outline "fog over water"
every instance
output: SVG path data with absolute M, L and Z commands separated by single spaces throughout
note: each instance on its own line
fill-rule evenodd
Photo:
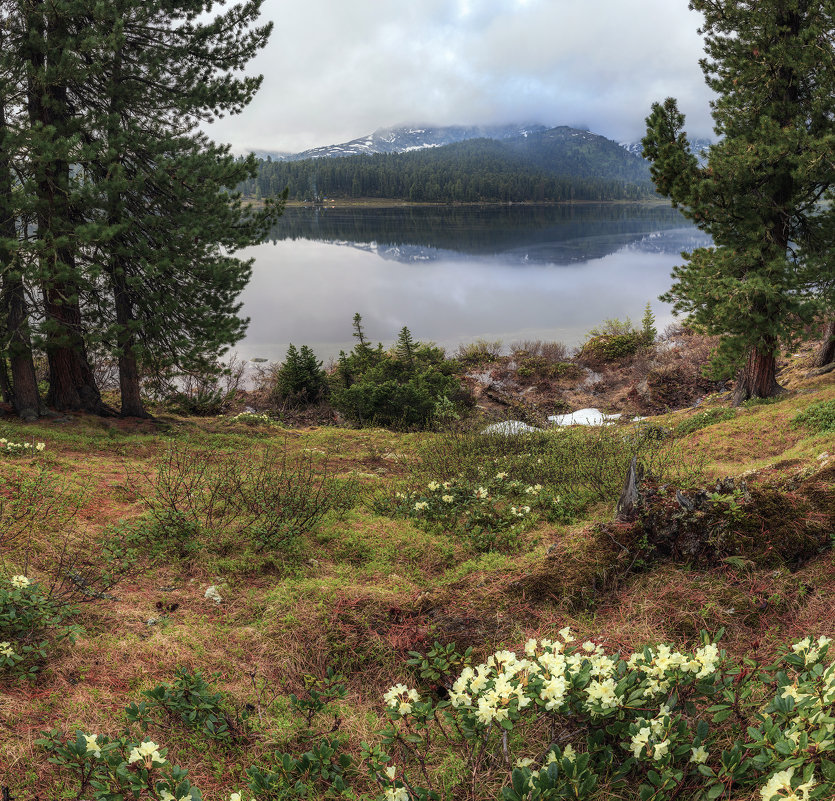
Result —
M 650 300 L 660 330 L 673 319 L 667 306 L 656 298 L 670 287 L 672 266 L 681 262 L 680 251 L 711 244 L 709 239 L 668 206 L 586 205 L 539 207 L 343 209 L 288 209 L 269 240 L 243 253 L 255 259 L 253 278 L 243 295 L 243 313 L 251 318 L 247 338 L 235 348 L 242 357 L 282 361 L 289 343 L 310 345 L 324 361 L 353 346 L 351 321 L 355 312 L 360 312 L 369 339 L 390 345 L 405 324 L 417 340 L 436 342 L 453 352 L 459 344 L 481 338 L 511 343 L 526 339 L 558 340 L 576 347 L 590 328 L 608 318 L 629 316 L 637 323 Z

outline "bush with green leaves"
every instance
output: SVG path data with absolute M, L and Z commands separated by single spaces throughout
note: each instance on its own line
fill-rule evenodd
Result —
M 383 695 L 389 722 L 376 743 L 363 743 L 364 761 L 387 801 L 433 801 L 445 797 L 501 798 L 505 801 L 535 801 L 613 797 L 643 801 L 747 797 L 757 791 L 763 801 L 806 801 L 833 797 L 835 773 L 832 706 L 835 701 L 835 664 L 825 662 L 830 640 L 807 638 L 795 644 L 780 664 L 761 668 L 749 659 L 735 665 L 704 633 L 701 647 L 682 652 L 669 645 L 648 646 L 625 659 L 590 640 L 578 645 L 567 627 L 556 638 L 528 639 L 523 654 L 500 650 L 481 664 L 450 672 L 443 683 L 450 689 L 443 697 L 398 684 Z M 721 725 L 732 718 L 734 737 Z M 442 764 L 460 766 L 453 775 Z
M 272 397 L 276 403 L 293 407 L 319 403 L 327 397 L 329 390 L 327 375 L 310 347 L 303 344 L 299 350 L 291 343 L 287 351 L 284 362 L 275 370 Z
M 71 641 L 82 632 L 81 627 L 68 621 L 78 612 L 76 608 L 59 596 L 53 595 L 40 582 L 34 581 L 23 575 L 0 578 L 0 678 L 5 674 L 31 677 L 39 672 L 61 642 L 66 640 Z
M 344 797 L 356 772 L 354 760 L 345 752 L 346 738 L 337 732 L 341 721 L 332 704 L 346 696 L 345 677 L 328 667 L 325 677 L 305 676 L 305 693 L 299 696 L 290 694 L 291 707 L 302 716 L 304 724 L 302 739 L 316 741 L 307 751 L 299 756 L 277 751 L 257 765 L 248 767 L 249 787 L 255 797 L 264 801 L 283 801 L 288 798 L 327 798 Z M 324 735 L 311 729 L 317 715 L 332 715 L 334 719 L 329 731 Z
M 277 752 L 273 754 L 268 766 L 252 766 L 247 769 L 250 790 L 260 801 L 283 801 L 290 798 L 332 798 L 343 797 L 349 786 L 351 773 L 354 763 L 351 757 L 344 751 L 345 739 L 339 736 L 326 736 L 298 758 L 288 753 Z
M 49 761 L 60 769 L 65 786 L 79 798 L 91 798 L 97 801 L 112 801 L 116 799 L 145 798 L 157 801 L 201 801 L 202 793 L 187 779 L 187 771 L 171 763 L 167 758 L 167 750 L 149 739 L 138 740 L 125 736 L 115 738 L 78 731 L 73 738 L 65 739 L 59 728 L 44 733 L 36 743 L 47 751 Z
M 792 421 L 792 427 L 798 427 L 803 426 L 816 433 L 822 433 L 835 432 L 835 400 L 815 402 L 797 414 Z
M 354 321 L 357 344 L 350 354 L 341 353 L 335 374 L 331 400 L 334 407 L 350 422 L 360 426 L 375 425 L 397 429 L 424 429 L 432 424 L 439 410 L 448 418 L 450 404 L 458 411 L 469 405 L 470 398 L 458 377 L 460 364 L 446 359 L 442 349 L 432 345 L 415 342 L 406 326 L 402 329 L 396 344 L 388 353 L 379 345 L 375 350 L 366 340 L 358 314 Z
M 231 745 L 246 738 L 249 714 L 244 710 L 236 710 L 224 693 L 212 691 L 200 672 L 193 673 L 186 668 L 176 668 L 174 683 L 160 685 L 150 690 L 146 690 L 141 693 L 148 700 L 130 704 L 126 711 L 128 723 L 138 723 L 145 732 L 149 725 L 160 726 L 161 722 L 160 715 L 179 721 L 183 724 L 198 731 L 202 736 L 226 745 Z

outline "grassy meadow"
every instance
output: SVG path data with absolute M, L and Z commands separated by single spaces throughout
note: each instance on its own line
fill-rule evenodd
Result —
M 832 375 L 806 379 L 799 367 L 779 400 L 730 410 L 725 397 L 711 396 L 699 407 L 599 429 L 580 429 L 523 437 L 484 437 L 477 426 L 425 434 L 332 427 L 289 428 L 255 419 L 158 417 L 155 421 L 129 422 L 74 415 L 26 425 L 7 418 L 0 423 L 0 437 L 33 446 L 0 456 L 0 582 L 25 575 L 50 601 L 27 657 L 0 670 L 0 781 L 14 799 L 93 798 L 95 792 L 40 742 L 52 730 L 54 742 L 74 740 L 76 730 L 116 738 L 128 731 L 166 747 L 167 763 L 181 766 L 205 799 L 310 797 L 419 798 L 417 786 L 432 788 L 439 798 L 526 798 L 507 751 L 537 759 L 552 741 L 582 750 L 583 733 L 566 721 L 497 733 L 495 751 L 472 759 L 457 749 L 467 733 L 425 745 L 380 733 L 405 724 L 387 715 L 386 691 L 399 683 L 437 701 L 448 699 L 456 674 L 502 648 L 521 654 L 530 638 L 552 638 L 567 625 L 576 638 L 624 655 L 659 642 L 690 651 L 723 629 L 721 644 L 731 661 L 770 664 L 797 638 L 835 635 L 835 529 L 835 428 L 792 422 L 804 409 L 835 408 Z M 664 500 L 735 476 L 735 486 L 709 493 L 699 520 L 706 539 L 689 556 L 613 519 L 625 471 L 635 454 Z M 171 686 L 178 669 L 203 676 L 228 735 L 214 738 L 171 702 L 138 717 L 124 711 L 158 685 Z M 345 771 L 304 777 L 275 754 L 301 755 L 328 737 L 351 759 Z M 544 797 L 639 798 L 637 788 L 607 775 L 594 788 Z M 744 737 L 741 715 L 714 724 L 719 744 Z M 391 782 L 368 749 L 377 744 L 409 781 Z M 712 798 L 759 798 L 755 785 L 727 782 Z M 679 779 L 679 798 L 699 797 L 692 779 Z M 14 602 L 0 595 L 0 623 L 6 624 Z M 285 779 L 253 785 L 252 769 Z M 763 709 L 766 696 L 754 692 L 749 712 Z M 137 791 L 137 797 L 167 798 L 159 788 Z M 673 783 L 644 798 L 672 798 Z M 436 644 L 456 647 L 419 661 Z M 706 762 L 719 773 L 718 750 Z M 328 683 L 328 669 L 345 678 Z

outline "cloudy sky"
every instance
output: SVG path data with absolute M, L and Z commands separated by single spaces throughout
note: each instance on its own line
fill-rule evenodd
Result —
M 296 152 L 311 147 L 347 141 L 379 128 L 403 124 L 479 124 L 519 122 L 582 126 L 619 141 L 640 139 L 651 102 L 675 95 L 688 117 L 688 133 L 697 136 L 710 135 L 709 98 L 698 64 L 703 49 L 697 32 L 700 16 L 688 10 L 686 0 L 264 0 L 263 17 L 276 23 L 270 43 L 252 63 L 252 71 L 265 75 L 260 95 L 241 116 L 220 121 L 209 128 L 212 138 L 231 143 L 236 151 L 253 149 Z

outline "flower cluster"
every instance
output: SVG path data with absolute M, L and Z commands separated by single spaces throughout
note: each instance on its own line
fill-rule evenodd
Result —
M 15 575 L 11 577 L 10 582 L 13 588 L 18 589 L 22 589 L 28 587 L 31 583 L 30 579 L 23 575 Z
M 229 423 L 239 423 L 252 426 L 261 425 L 276 425 L 277 421 L 268 414 L 245 411 L 229 418 Z
M 384 700 L 389 708 L 396 710 L 397 714 L 404 717 L 410 714 L 413 709 L 413 704 L 419 702 L 420 698 L 416 690 L 409 688 L 402 684 L 397 684 L 389 689 L 384 696 Z
M 5 453 L 9 455 L 17 455 L 36 452 L 42 452 L 45 448 L 45 442 L 28 442 L 18 443 L 10 441 L 5 438 L 0 438 L 0 453 Z
M 401 515 L 412 518 L 420 525 L 431 527 L 441 526 L 447 531 L 457 532 L 471 540 L 478 550 L 508 550 L 515 547 L 519 533 L 542 518 L 552 522 L 568 522 L 574 513 L 559 496 L 548 491 L 540 484 L 528 484 L 511 478 L 507 471 L 499 471 L 491 478 L 483 476 L 473 483 L 461 478 L 451 481 L 431 480 L 417 489 L 405 492 L 398 491 L 391 497 L 377 499 L 375 509 L 378 513 Z
M 159 746 L 152 741 L 148 740 L 133 748 L 130 753 L 128 763 L 143 762 L 147 769 L 151 769 L 155 763 L 160 765 L 165 764 L 166 760 L 160 755 Z
M 495 652 L 479 665 L 466 665 L 449 679 L 447 698 L 436 703 L 401 684 L 391 688 L 384 697 L 393 724 L 383 739 L 389 746 L 401 739 L 411 751 L 449 733 L 449 747 L 483 749 L 492 743 L 498 756 L 513 765 L 513 793 L 506 798 L 526 798 L 521 788 L 528 788 L 533 797 L 590 797 L 598 780 L 624 763 L 624 773 L 634 769 L 638 779 L 676 787 L 685 775 L 704 783 L 712 753 L 706 747 L 707 725 L 701 720 L 696 728 L 681 699 L 713 699 L 725 656 L 709 641 L 689 652 L 681 652 L 668 645 L 649 647 L 624 659 L 590 639 L 579 643 L 568 626 L 551 638 L 530 638 L 521 654 L 507 649 Z M 575 725 L 558 724 L 579 734 L 573 742 L 554 745 L 536 757 L 509 753 L 509 742 L 525 748 L 525 725 L 537 726 L 550 716 L 555 722 L 573 718 Z M 385 798 L 393 798 L 399 787 L 392 783 Z M 578 795 L 562 796 L 572 788 L 586 788 Z M 629 755 L 617 760 L 618 747 Z M 509 741 L 506 732 L 517 731 Z M 402 786 L 414 787 L 403 779 Z

